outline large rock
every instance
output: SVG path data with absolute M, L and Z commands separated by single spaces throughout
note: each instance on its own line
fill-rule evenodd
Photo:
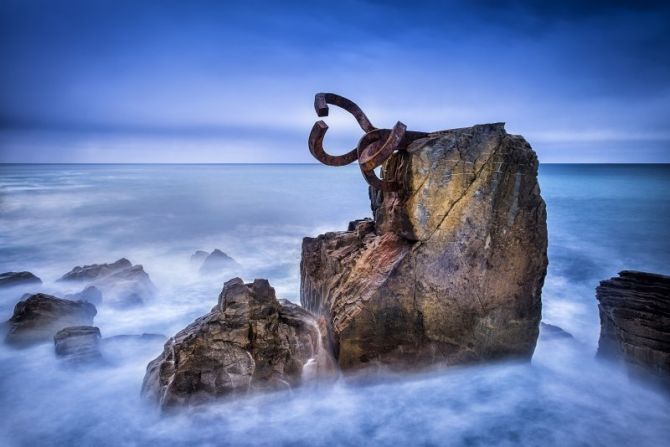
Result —
M 670 276 L 633 271 L 621 271 L 618 276 L 601 282 L 595 291 L 598 300 L 601 325 L 601 331 L 598 350 L 599 357 L 623 362 L 635 376 L 654 379 L 670 387 Z
M 10 272 L 0 273 L 0 288 L 20 286 L 27 285 L 36 285 L 42 283 L 41 279 L 32 273 L 27 271 L 23 271 L 21 272 Z
M 317 323 L 311 314 L 298 306 L 277 301 L 274 290 L 266 280 L 256 280 L 250 284 L 244 284 L 241 279 L 236 278 L 225 283 L 218 305 L 208 314 L 200 318 L 168 340 L 161 355 L 149 363 L 143 385 L 143 393 L 164 407 L 195 404 L 218 397 L 241 395 L 255 391 L 285 389 L 301 384 L 303 375 L 303 366 L 312 359 L 324 370 L 330 367 L 328 354 L 321 347 L 322 342 Z
M 541 291 L 547 267 L 547 238 L 545 205 L 541 197 L 537 179 L 538 162 L 535 154 L 523 137 L 506 134 L 503 124 L 490 124 L 435 133 L 411 144 L 407 151 L 393 155 L 383 166 L 384 178 L 398 181 L 402 187 L 396 192 L 370 191 L 374 220 L 352 221 L 347 231 L 330 233 L 303 240 L 301 268 L 301 302 L 305 308 L 327 319 L 330 338 L 339 365 L 344 369 L 355 369 L 373 365 L 399 370 L 416 369 L 437 364 L 455 364 L 506 358 L 530 359 L 535 348 L 541 314 Z
M 102 361 L 102 356 L 99 349 L 99 344 L 101 335 L 99 328 L 91 326 L 74 326 L 65 328 L 56 333 L 54 337 L 55 351 L 58 356 L 63 357 L 66 362 L 72 365 L 77 365 L 94 363 L 98 363 Z
M 98 305 L 102 303 L 103 297 L 102 293 L 97 287 L 93 286 L 86 286 L 83 290 L 77 293 L 73 294 L 69 294 L 64 297 L 69 300 L 78 301 L 86 301 L 95 305 Z
M 9 329 L 6 335 L 6 342 L 13 345 L 23 346 L 41 342 L 51 341 L 57 332 L 69 326 L 91 325 L 97 312 L 95 306 L 87 302 L 79 301 L 71 301 L 44 294 L 39 293 L 30 296 L 16 304 L 13 315 L 8 322 Z
M 133 265 L 128 259 L 123 258 L 111 264 L 95 264 L 76 267 L 61 277 L 58 281 L 77 282 L 84 282 L 95 286 L 107 297 L 105 302 L 113 306 L 122 307 L 138 305 L 154 296 L 156 288 L 141 265 Z

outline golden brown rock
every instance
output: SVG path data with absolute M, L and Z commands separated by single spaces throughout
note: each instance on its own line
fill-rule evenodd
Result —
M 530 359 L 535 347 L 541 315 L 541 292 L 547 265 L 546 210 L 537 184 L 537 157 L 524 138 L 507 134 L 502 124 L 490 124 L 436 133 L 413 143 L 406 152 L 397 153 L 384 164 L 384 178 L 397 180 L 402 186 L 399 192 L 370 191 L 374 220 L 352 221 L 348 230 L 304 239 L 301 267 L 301 301 L 304 307 L 326 318 L 334 354 L 343 369 L 356 369 L 373 365 L 405 370 L 443 363 L 453 364 L 514 357 Z

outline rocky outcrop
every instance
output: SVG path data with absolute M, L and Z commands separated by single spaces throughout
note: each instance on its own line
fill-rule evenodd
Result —
M 205 274 L 220 273 L 228 269 L 234 268 L 239 266 L 236 261 L 225 253 L 218 249 L 215 249 L 205 258 L 199 270 L 200 273 Z
M 127 259 L 123 258 L 111 264 L 96 264 L 75 267 L 58 280 L 61 281 L 74 281 L 92 284 L 100 290 L 108 298 L 105 303 L 119 307 L 123 307 L 139 305 L 154 296 L 156 288 L 141 265 L 133 265 Z
M 400 370 L 415 369 L 437 364 L 456 364 L 506 358 L 530 359 L 534 350 L 541 314 L 541 292 L 547 265 L 546 212 L 537 181 L 538 162 L 534 152 L 522 137 L 507 134 L 501 123 L 434 133 L 411 144 L 407 151 L 394 154 L 383 166 L 383 178 L 398 181 L 402 188 L 395 192 L 370 190 L 374 220 L 353 221 L 346 231 L 329 233 L 303 240 L 301 268 L 301 302 L 305 308 L 325 318 L 335 356 L 342 369 L 357 369 L 373 365 Z
M 621 271 L 618 276 L 601 282 L 596 291 L 601 323 L 601 331 L 598 350 L 599 357 L 623 362 L 634 375 L 657 380 L 670 387 L 670 276 L 633 271 Z
M 75 326 L 65 328 L 57 332 L 54 337 L 55 351 L 58 356 L 63 357 L 68 364 L 75 365 L 98 363 L 102 361 L 102 356 L 99 350 L 100 334 L 99 328 L 91 326 Z
M 102 293 L 97 287 L 93 286 L 87 286 L 81 291 L 77 293 L 73 294 L 69 294 L 64 297 L 69 300 L 78 301 L 85 301 L 93 304 L 98 305 L 102 303 L 103 297 Z
M 573 340 L 574 338 L 571 334 L 560 327 L 542 322 L 540 325 L 540 338 L 547 341 L 554 340 Z
M 69 326 L 91 325 L 97 312 L 95 306 L 89 303 L 81 301 L 71 301 L 40 293 L 32 295 L 16 304 L 13 315 L 8 322 L 9 327 L 6 336 L 6 342 L 16 346 L 23 346 L 41 342 L 51 341 L 57 332 Z
M 148 365 L 142 389 L 144 394 L 156 401 L 164 408 L 180 405 L 196 404 L 218 397 L 242 395 L 256 391 L 288 389 L 300 384 L 303 378 L 303 366 L 311 361 L 321 369 L 319 375 L 333 365 L 332 361 L 323 348 L 317 322 L 311 314 L 298 306 L 277 300 L 273 289 L 266 280 L 258 280 L 246 285 L 239 277 L 225 283 L 217 304 L 210 313 L 200 318 L 168 340 L 161 355 Z
M 41 279 L 36 276 L 30 272 L 26 271 L 20 272 L 6 272 L 0 274 L 0 288 L 19 286 L 28 285 L 36 285 L 42 283 Z

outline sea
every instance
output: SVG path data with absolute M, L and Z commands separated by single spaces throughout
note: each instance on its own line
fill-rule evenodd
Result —
M 347 380 L 212 404 L 165 414 L 139 395 L 147 363 L 162 352 L 162 340 L 131 341 L 108 353 L 103 367 L 69 369 L 56 358 L 51 343 L 18 350 L 0 343 L 0 446 L 636 446 L 670 446 L 670 396 L 630 378 L 625 372 L 595 358 L 600 329 L 595 289 L 599 282 L 627 269 L 670 274 L 670 165 L 542 164 L 539 175 L 542 195 L 548 207 L 549 267 L 542 295 L 543 321 L 569 332 L 573 338 L 541 337 L 531 363 L 499 363 L 359 381 Z M 234 165 L 110 164 L 0 164 L 0 272 L 29 270 L 41 278 L 44 284 L 0 290 L 0 320 L 7 320 L 23 294 L 41 291 L 59 296 L 79 291 L 82 287 L 55 281 L 77 265 L 111 262 L 123 257 L 143 266 L 158 290 L 144 306 L 125 309 L 101 304 L 94 320 L 104 338 L 119 335 L 153 333 L 169 337 L 212 308 L 225 281 L 231 276 L 268 279 L 279 297 L 299 303 L 299 267 L 302 237 L 345 229 L 350 220 L 371 216 L 367 187 L 356 166 L 334 168 L 313 164 Z M 203 277 L 190 259 L 196 250 L 222 250 L 238 262 L 237 271 Z

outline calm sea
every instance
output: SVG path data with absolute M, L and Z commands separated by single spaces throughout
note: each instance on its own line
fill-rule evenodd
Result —
M 540 341 L 532 365 L 498 364 L 360 385 L 341 383 L 333 387 L 299 390 L 209 406 L 165 417 L 140 399 L 139 391 L 147 362 L 162 350 L 161 342 L 130 344 L 116 352 L 105 368 L 72 371 L 59 367 L 49 344 L 19 351 L 0 345 L 0 445 L 296 445 L 428 445 L 657 446 L 670 444 L 670 400 L 627 380 L 625 375 L 593 360 L 599 328 L 594 290 L 599 281 L 628 268 L 670 274 L 670 165 L 542 165 L 539 179 L 548 212 L 550 266 L 543 293 L 543 320 L 573 333 L 575 341 Z M 189 261 L 194 250 L 221 249 L 238 261 L 243 279 L 268 278 L 280 297 L 299 302 L 299 267 L 301 238 L 346 227 L 347 221 L 371 215 L 366 187 L 357 167 L 331 168 L 318 165 L 0 165 L 0 271 L 30 270 L 44 280 L 42 287 L 0 292 L 0 320 L 8 319 L 22 292 L 41 290 L 58 295 L 76 291 L 54 281 L 76 265 L 110 262 L 123 257 L 143 266 L 159 289 L 156 298 L 144 307 L 125 311 L 101 305 L 95 321 L 104 336 L 150 332 L 171 335 L 214 306 L 225 277 L 200 277 Z

